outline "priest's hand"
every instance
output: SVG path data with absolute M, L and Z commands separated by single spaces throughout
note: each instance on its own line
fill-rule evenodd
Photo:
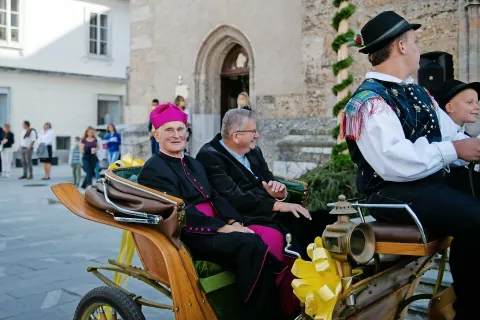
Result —
M 254 231 L 248 228 L 243 226 L 239 223 L 237 223 L 237 222 L 229 226 L 228 224 L 222 227 L 217 230 L 220 233 L 229 233 L 233 232 L 250 233 L 254 233 Z
M 476 162 L 480 160 L 480 139 L 476 138 L 467 138 L 469 139 L 458 140 L 452 142 L 457 154 L 458 158 L 470 162 Z
M 272 211 L 286 212 L 290 212 L 294 214 L 299 219 L 301 214 L 302 215 L 306 218 L 310 220 L 312 220 L 311 216 L 308 210 L 301 206 L 302 205 L 291 203 L 280 202 L 276 201 L 274 205 Z
M 264 188 L 270 195 L 271 196 L 276 199 L 285 199 L 287 196 L 287 190 L 285 185 L 277 181 L 269 181 L 267 184 L 265 181 L 261 181 Z

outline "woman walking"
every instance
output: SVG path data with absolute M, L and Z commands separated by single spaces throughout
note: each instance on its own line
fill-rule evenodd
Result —
M 1 177 L 6 178 L 10 177 L 11 168 L 11 164 L 13 159 L 13 148 L 12 148 L 14 141 L 14 135 L 11 131 L 11 127 L 8 123 L 3 125 L 4 137 L 1 142 L 1 146 L 2 150 L 1 152 L 2 166 Z
M 116 131 L 116 126 L 115 128 L 114 124 L 109 124 L 106 131 L 110 132 L 105 136 L 105 140 L 107 140 L 108 154 L 108 159 L 109 165 L 118 160 L 119 156 L 121 142 L 121 138 L 120 134 Z
M 44 163 L 44 176 L 41 180 L 50 180 L 50 176 L 53 159 L 53 146 L 55 139 L 55 135 L 50 122 L 45 123 L 43 128 L 44 130 L 39 137 L 39 156 L 40 162 Z
M 97 139 L 95 137 L 95 131 L 92 127 L 88 127 L 85 132 L 80 144 L 80 151 L 82 154 L 82 161 L 83 169 L 86 175 L 81 187 L 84 189 L 92 184 L 94 173 L 95 167 L 98 161 L 98 160 L 95 154 L 98 149 Z

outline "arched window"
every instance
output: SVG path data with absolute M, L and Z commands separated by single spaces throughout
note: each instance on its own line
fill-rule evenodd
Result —
M 239 45 L 235 45 L 229 52 L 226 56 L 222 67 L 221 76 L 223 77 L 232 76 L 247 75 L 249 72 L 249 58 L 247 53 L 245 49 Z

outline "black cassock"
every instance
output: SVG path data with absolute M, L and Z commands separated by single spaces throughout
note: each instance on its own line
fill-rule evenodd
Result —
M 182 159 L 169 156 L 161 152 L 154 155 L 146 162 L 141 171 L 138 178 L 139 183 L 146 186 L 176 197 L 183 199 L 185 203 L 186 222 L 182 231 L 181 239 L 190 250 L 196 260 L 204 260 L 216 263 L 235 272 L 237 285 L 240 298 L 245 302 L 244 319 L 279 319 L 279 299 L 275 284 L 275 275 L 286 271 L 286 266 L 281 262 L 268 253 L 268 247 L 258 235 L 238 232 L 228 233 L 217 233 L 218 229 L 226 225 L 225 220 L 232 219 L 243 223 L 242 218 L 227 200 L 218 196 L 210 187 L 206 173 L 201 164 L 196 160 L 186 155 Z M 199 211 L 195 206 L 210 202 L 217 216 L 211 217 Z
M 320 210 L 311 213 L 312 221 L 303 217 L 297 218 L 291 213 L 285 213 L 271 212 L 276 201 L 263 187 L 262 181 L 268 182 L 274 179 L 274 175 L 269 169 L 262 152 L 258 146 L 245 155 L 250 162 L 251 172 L 225 149 L 220 142 L 222 136 L 218 134 L 213 140 L 202 147 L 196 157 L 202 164 L 207 172 L 209 180 L 215 190 L 232 204 L 248 223 L 257 224 L 278 225 L 284 233 L 289 232 L 293 237 L 293 249 L 301 254 L 304 259 L 309 259 L 306 250 L 307 246 L 314 241 L 315 236 L 321 236 L 326 226 L 335 222 L 337 217 L 328 214 L 328 210 Z

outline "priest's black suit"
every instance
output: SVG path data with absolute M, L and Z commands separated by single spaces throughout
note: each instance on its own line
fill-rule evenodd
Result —
M 196 260 L 204 260 L 214 262 L 226 268 L 234 270 L 240 298 L 245 302 L 244 319 L 279 319 L 279 304 L 275 284 L 275 274 L 286 271 L 286 266 L 268 253 L 268 248 L 258 235 L 254 234 L 236 232 L 230 233 L 217 233 L 218 229 L 226 225 L 225 219 L 234 219 L 240 222 L 245 221 L 225 199 L 220 197 L 211 188 L 205 170 L 198 161 L 188 156 L 181 158 L 172 157 L 160 152 L 151 157 L 145 164 L 138 178 L 139 183 L 146 186 L 176 197 L 183 199 L 185 203 L 186 222 L 182 231 L 181 239 L 188 247 Z M 216 217 L 210 217 L 198 210 L 195 206 L 211 202 Z
M 200 161 L 207 172 L 209 181 L 215 190 L 232 204 L 248 223 L 263 224 L 270 225 L 274 223 L 278 225 L 284 233 L 291 232 L 293 239 L 293 249 L 301 254 L 304 259 L 309 259 L 306 252 L 306 247 L 313 242 L 316 236 L 321 236 L 327 224 L 333 224 L 337 218 L 329 214 L 326 210 L 321 210 L 311 213 L 312 221 L 303 217 L 297 218 L 291 213 L 271 212 L 276 201 L 263 187 L 262 181 L 268 182 L 274 179 L 274 175 L 269 169 L 262 152 L 258 146 L 245 155 L 250 162 L 251 172 L 242 164 L 220 143 L 221 137 L 219 133 L 213 140 L 202 147 L 195 158 Z

